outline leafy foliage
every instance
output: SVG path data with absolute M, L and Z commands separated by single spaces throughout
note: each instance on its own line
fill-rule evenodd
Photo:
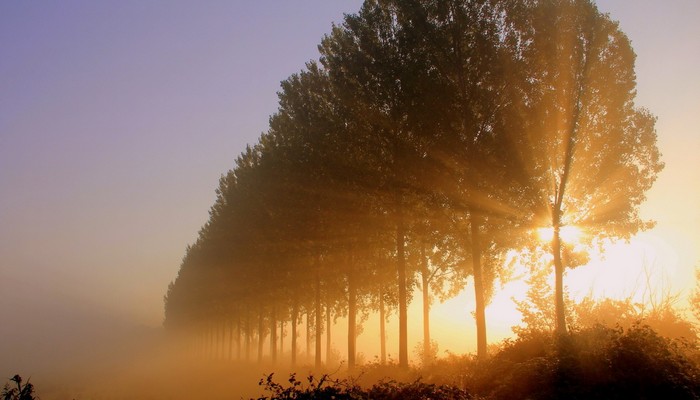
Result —
M 648 111 L 635 107 L 634 51 L 620 27 L 589 0 L 492 1 L 488 0 L 366 0 L 357 14 L 349 14 L 320 42 L 320 57 L 282 83 L 277 112 L 270 117 L 270 129 L 236 159 L 234 168 L 221 177 L 216 200 L 196 242 L 188 247 L 178 274 L 165 296 L 165 327 L 190 334 L 202 353 L 213 353 L 220 343 L 202 338 L 222 337 L 223 326 L 245 338 L 246 350 L 256 340 L 261 361 L 264 341 L 269 336 L 273 361 L 276 355 L 279 322 L 292 324 L 292 360 L 297 360 L 296 323 L 305 316 L 308 339 L 315 336 L 315 365 L 321 365 L 321 335 L 331 316 L 348 316 L 348 366 L 356 365 L 355 339 L 369 310 L 398 314 L 399 364 L 408 367 L 407 311 L 416 282 L 420 277 L 424 302 L 453 296 L 471 275 L 474 283 L 477 355 L 485 358 L 487 351 L 485 309 L 507 252 L 533 246 L 533 229 L 546 225 L 555 230 L 550 249 L 555 269 L 555 328 L 566 331 L 563 285 L 564 270 L 581 263 L 586 256 L 569 251 L 559 237 L 559 228 L 574 224 L 592 236 L 626 237 L 651 225 L 639 216 L 639 206 L 663 166 L 656 144 L 655 119 Z M 425 353 L 429 353 L 429 325 L 424 330 Z
M 700 370 L 688 355 L 688 349 L 682 343 L 661 336 L 647 326 L 636 325 L 626 330 L 609 328 L 600 325 L 572 334 L 563 342 L 551 333 L 541 333 L 506 342 L 501 351 L 480 368 L 470 386 L 473 391 L 488 398 L 498 399 L 623 398 L 659 398 L 692 399 L 700 397 Z
M 564 291 L 565 300 L 572 306 L 567 311 L 566 318 L 568 325 L 575 330 L 587 329 L 600 325 L 610 328 L 618 327 L 626 329 L 638 324 L 646 325 L 655 330 L 659 335 L 671 339 L 682 339 L 694 343 L 697 339 L 697 329 L 674 307 L 677 297 L 667 293 L 652 301 L 644 303 L 634 301 L 630 298 L 620 300 L 607 298 L 598 300 L 587 297 L 576 303 L 568 297 L 568 292 Z M 533 334 L 550 333 L 555 330 L 555 313 L 554 306 L 551 300 L 554 296 L 554 292 L 548 280 L 548 271 L 544 269 L 536 269 L 529 276 L 527 280 L 529 287 L 524 300 L 516 301 L 517 310 L 522 313 L 522 323 L 512 328 L 514 333 L 521 337 L 526 337 Z
M 449 355 L 428 366 L 407 374 L 405 370 L 398 374 L 401 383 L 381 377 L 391 376 L 400 371 L 388 366 L 375 365 L 375 370 L 368 371 L 371 380 L 363 379 L 367 386 L 360 385 L 356 379 L 333 379 L 326 375 L 318 379 L 311 376 L 303 383 L 292 374 L 287 385 L 278 384 L 269 376 L 259 383 L 271 394 L 258 400 L 297 399 L 480 399 L 488 400 L 517 399 L 545 400 L 602 398 L 607 399 L 695 399 L 700 397 L 700 365 L 697 361 L 695 345 L 661 336 L 649 326 L 635 324 L 626 329 L 598 325 L 572 333 L 563 340 L 552 332 L 539 332 L 502 343 L 492 357 L 486 360 L 468 356 Z
M 417 381 L 409 383 L 400 383 L 392 381 L 383 381 L 375 384 L 368 389 L 364 389 L 352 381 L 335 379 L 325 375 L 318 379 L 310 375 L 305 383 L 299 381 L 293 373 L 288 380 L 289 384 L 285 385 L 275 382 L 271 373 L 265 379 L 261 379 L 260 384 L 270 395 L 257 398 L 257 400 L 316 400 L 325 399 L 348 400 L 380 399 L 385 400 L 416 400 L 431 399 L 454 400 L 467 400 L 473 398 L 469 393 L 453 386 L 430 384 Z
M 700 321 L 700 267 L 696 267 L 695 272 L 696 279 L 696 283 L 695 287 L 692 292 L 690 298 L 690 304 L 691 310 L 696 319 Z
M 35 400 L 34 392 L 34 388 L 33 384 L 28 381 L 22 385 L 22 379 L 19 375 L 15 375 L 9 380 L 15 384 L 6 383 L 3 388 L 1 393 L 2 397 L 2 400 Z

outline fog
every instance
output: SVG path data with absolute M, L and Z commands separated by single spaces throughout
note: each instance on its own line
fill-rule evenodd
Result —
M 71 313 L 61 310 L 60 314 L 42 313 L 39 319 L 15 320 L 15 324 L 3 324 L 1 332 L 3 340 L 0 346 L 0 376 L 8 378 L 17 374 L 34 384 L 37 395 L 43 400 L 62 399 L 150 399 L 154 398 L 173 399 L 208 398 L 248 398 L 260 394 L 258 383 L 264 372 L 272 372 L 271 368 L 260 365 L 237 365 L 227 361 L 206 360 L 199 357 L 190 357 L 183 352 L 178 342 L 168 338 L 161 328 L 140 327 L 111 321 L 105 316 Z
M 241 364 L 208 358 L 191 350 L 192 341 L 174 338 L 164 328 L 163 298 L 170 282 L 176 279 L 186 248 L 197 241 L 197 232 L 207 220 L 219 177 L 234 166 L 234 158 L 268 129 L 269 116 L 276 111 L 279 82 L 304 67 L 304 62 L 318 57 L 317 44 L 345 12 L 357 12 L 362 1 L 246 4 L 236 2 L 205 7 L 184 4 L 160 5 L 129 2 L 103 4 L 72 1 L 62 4 L 0 3 L 0 199 L 0 379 L 18 374 L 34 383 L 40 399 L 179 398 L 243 398 L 259 394 L 258 379 L 274 370 L 282 381 L 289 371 L 288 358 L 273 366 L 265 361 Z M 637 103 L 657 116 L 658 146 L 666 166 L 642 205 L 642 217 L 657 220 L 657 226 L 627 248 L 617 242 L 607 259 L 574 271 L 567 283 L 583 294 L 595 291 L 598 299 L 619 291 L 621 299 L 633 294 L 630 287 L 644 281 L 643 262 L 663 272 L 654 284 L 667 293 L 679 293 L 679 307 L 690 318 L 687 299 L 694 286 L 693 268 L 699 264 L 700 176 L 696 155 L 700 152 L 699 82 L 695 70 L 700 57 L 699 4 L 693 0 L 679 0 L 672 6 L 657 0 L 633 5 L 615 0 L 599 0 L 598 7 L 619 22 L 636 52 Z M 475 352 L 473 284 L 469 280 L 464 292 L 444 305 L 435 300 L 431 314 L 432 332 L 442 358 Z M 512 335 L 511 327 L 521 322 L 511 298 L 523 299 L 526 288 L 522 278 L 508 286 L 503 282 L 486 310 L 490 344 Z M 377 314 L 369 314 L 358 337 L 359 364 L 375 361 L 379 353 Z M 410 365 L 418 364 L 414 349 L 422 337 L 420 292 L 416 290 L 409 308 L 408 343 Z M 347 320 L 341 316 L 333 328 L 332 350 L 347 359 Z M 388 354 L 396 361 L 398 322 L 395 313 L 387 322 Z M 303 375 L 314 360 L 301 359 L 295 371 Z M 342 376 L 344 367 L 328 370 Z

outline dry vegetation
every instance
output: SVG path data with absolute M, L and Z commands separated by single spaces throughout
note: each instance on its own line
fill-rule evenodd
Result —
M 676 399 L 697 399 L 700 395 L 700 372 L 696 342 L 662 337 L 647 325 L 636 324 L 626 329 L 597 325 L 574 333 L 559 340 L 551 333 L 535 333 L 502 343 L 494 356 L 485 361 L 478 361 L 472 356 L 448 356 L 427 367 L 405 370 L 397 366 L 371 365 L 361 369 L 359 373 L 345 378 L 336 378 L 326 375 L 300 380 L 293 374 L 288 381 L 276 381 L 272 375 L 260 382 L 268 393 L 258 399 L 515 399 L 588 399 L 592 398 L 641 399 L 671 398 Z

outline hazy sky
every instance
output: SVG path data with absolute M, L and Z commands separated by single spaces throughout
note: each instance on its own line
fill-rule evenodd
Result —
M 0 343 L 27 329 L 66 329 L 72 321 L 94 318 L 113 319 L 157 327 L 162 321 L 163 296 L 169 282 L 175 278 L 184 252 L 208 217 L 220 176 L 233 166 L 235 157 L 267 128 L 268 116 L 276 110 L 279 82 L 304 67 L 304 62 L 317 57 L 316 45 L 345 12 L 356 12 L 362 1 L 271 1 L 124 1 L 0 2 L 0 322 Z M 599 7 L 617 20 L 637 51 L 638 101 L 659 117 L 657 129 L 666 167 L 644 207 L 645 216 L 658 220 L 657 236 L 676 281 L 690 282 L 700 240 L 700 83 L 700 3 L 696 0 L 599 0 Z

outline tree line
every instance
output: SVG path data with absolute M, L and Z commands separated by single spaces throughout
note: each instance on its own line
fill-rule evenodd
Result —
M 236 159 L 234 168 L 221 177 L 215 201 L 195 243 L 188 247 L 178 274 L 165 295 L 165 325 L 169 330 L 194 333 L 202 347 L 210 349 L 227 334 L 237 357 L 249 359 L 255 342 L 259 360 L 268 334 L 273 361 L 284 342 L 281 334 L 289 323 L 293 365 L 299 352 L 299 326 L 305 317 L 308 354 L 314 337 L 315 365 L 320 365 L 324 329 L 329 350 L 331 321 L 347 317 L 349 367 L 356 365 L 356 338 L 369 312 L 380 314 L 381 360 L 386 360 L 385 323 L 390 312 L 399 314 L 399 365 L 408 366 L 407 309 L 416 286 L 422 292 L 425 352 L 429 352 L 429 307 L 433 298 L 447 299 L 463 289 L 468 278 L 473 279 L 478 358 L 487 356 L 485 308 L 493 291 L 493 280 L 503 273 L 505 257 L 513 252 L 548 251 L 555 274 L 556 333 L 567 334 L 563 285 L 564 270 L 586 262 L 561 239 L 560 229 L 572 225 L 585 232 L 585 240 L 626 237 L 651 225 L 640 218 L 638 208 L 663 165 L 656 145 L 655 116 L 635 104 L 634 51 L 618 24 L 587 0 L 366 0 L 357 14 L 347 15 L 319 44 L 320 57 L 281 83 L 278 111 L 271 116 L 268 130 Z M 545 226 L 553 231 L 551 242 L 542 244 L 535 232 Z

